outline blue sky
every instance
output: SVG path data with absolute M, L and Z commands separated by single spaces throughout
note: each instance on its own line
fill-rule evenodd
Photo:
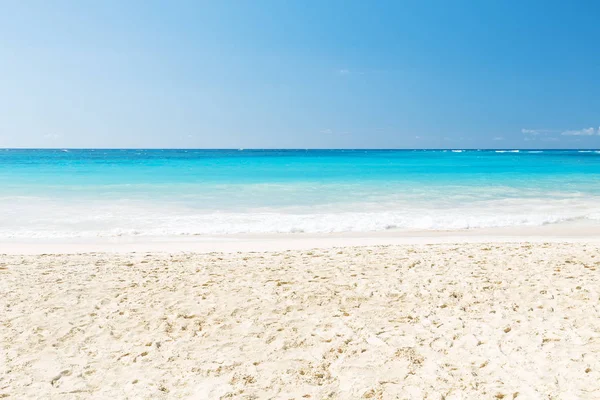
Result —
M 600 148 L 600 2 L 590 1 L 228 1 L 4 1 L 0 18 L 0 147 L 136 147 L 285 148 Z

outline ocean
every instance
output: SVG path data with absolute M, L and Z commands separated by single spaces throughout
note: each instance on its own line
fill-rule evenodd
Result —
M 0 153 L 0 238 L 50 238 L 195 235 L 354 232 L 369 232 L 391 230 L 445 230 L 546 225 L 577 221 L 600 224 L 600 151 L 588 150 L 125 150 L 42 150 L 2 149 Z

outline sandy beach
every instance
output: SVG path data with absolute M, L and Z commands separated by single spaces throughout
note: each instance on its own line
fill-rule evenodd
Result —
M 496 243 L 416 244 L 242 253 L 106 253 L 0 256 L 0 342 L 0 398 L 38 398 L 171 398 L 396 399 L 600 399 L 600 246 L 596 243 L 538 243 L 526 244 Z
M 0 11 L 0 266 L 0 400 L 356 400 L 600 400 L 600 27 L 600 1 L 432 1 L 342 1 L 151 1 L 5 1 Z

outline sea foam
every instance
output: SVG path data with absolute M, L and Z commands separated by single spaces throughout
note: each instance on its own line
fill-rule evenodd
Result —
M 294 213 L 284 209 L 259 209 L 242 212 L 203 212 L 173 205 L 162 207 L 155 204 L 126 203 L 89 207 L 83 204 L 34 209 L 20 206 L 18 215 L 3 220 L 0 230 L 0 238 L 47 238 L 208 235 L 246 234 L 370 232 L 390 230 L 456 230 L 480 228 L 539 226 L 569 221 L 600 220 L 600 198 L 594 199 L 574 197 L 568 200 L 524 199 L 496 200 L 480 202 L 466 206 L 424 207 L 416 203 L 409 209 L 382 209 L 365 212 L 341 211 L 337 212 L 325 211 L 336 207 L 322 206 L 320 211 L 314 207 L 297 208 Z M 52 212 L 48 214 L 39 211 L 50 208 Z

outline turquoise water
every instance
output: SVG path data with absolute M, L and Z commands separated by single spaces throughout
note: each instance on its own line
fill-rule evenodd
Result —
M 199 234 L 376 231 L 395 229 L 463 229 L 485 227 L 531 226 L 581 220 L 600 222 L 600 151 L 568 150 L 475 151 L 427 150 L 46 150 L 9 150 L 0 150 L 0 238 L 69 237 L 151 235 L 192 235 Z

